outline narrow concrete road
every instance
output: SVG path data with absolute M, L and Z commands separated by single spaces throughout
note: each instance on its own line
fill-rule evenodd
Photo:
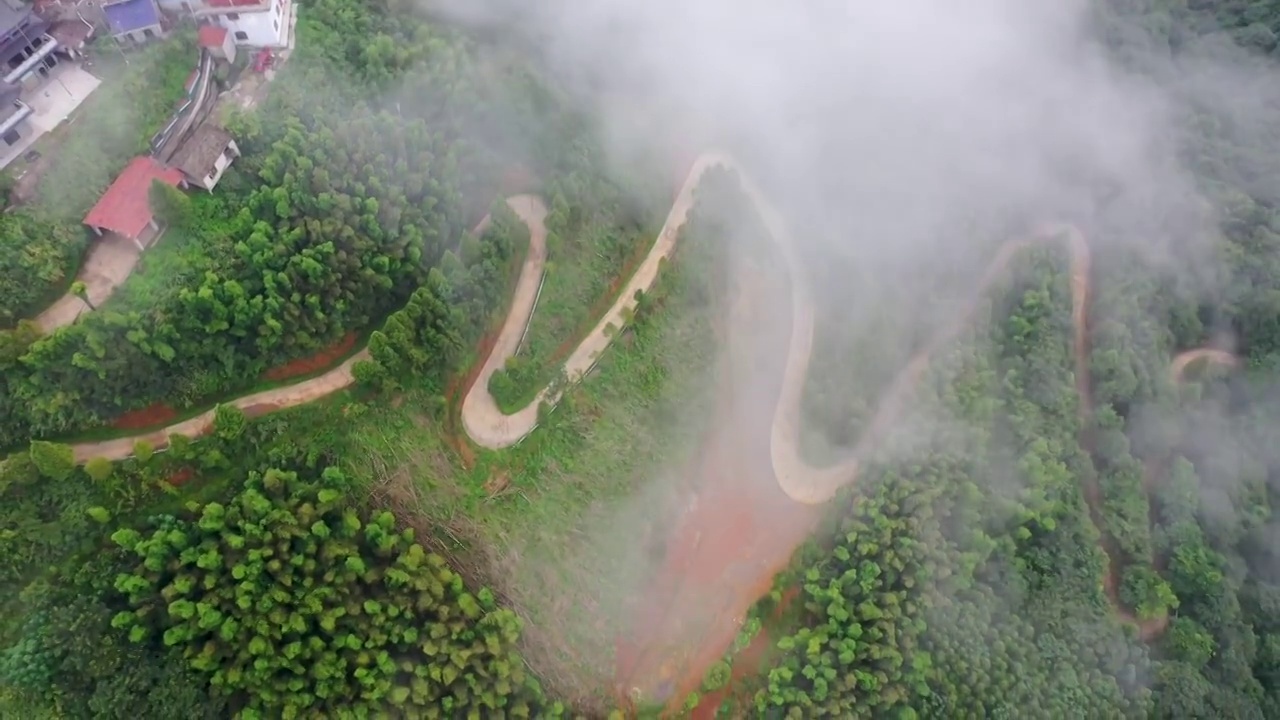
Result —
M 540 198 L 530 195 L 518 195 L 507 199 L 507 204 L 529 228 L 530 235 L 528 251 L 515 288 L 509 311 L 498 337 L 476 380 L 463 399 L 461 418 L 466 433 L 478 444 L 490 448 L 506 447 L 528 434 L 537 423 L 538 404 L 548 391 L 543 390 L 533 402 L 512 415 L 506 415 L 500 411 L 488 388 L 491 377 L 516 353 L 522 336 L 534 309 L 547 257 L 545 218 L 548 210 Z M 488 225 L 488 216 L 476 228 L 480 232 Z
M 531 233 L 530 252 L 519 279 L 510 314 L 482 371 L 464 399 L 461 415 L 464 428 L 473 441 L 486 448 L 499 449 L 512 445 L 528 435 L 537 426 L 538 409 L 543 402 L 552 405 L 558 402 L 565 388 L 551 385 L 545 388 L 525 407 L 509 415 L 501 413 L 488 390 L 489 378 L 514 354 L 531 312 L 545 261 L 545 207 L 538 216 L 535 207 L 526 206 Z M 723 156 L 709 153 L 698 158 L 685 181 L 652 248 L 611 307 L 569 356 L 562 369 L 570 387 L 580 380 L 595 364 L 637 305 L 636 293 L 648 290 L 656 279 L 661 262 L 673 253 L 679 231 L 686 221 L 694 200 L 693 195 L 706 169 L 731 162 Z M 525 196 L 517 196 L 511 206 L 519 212 Z

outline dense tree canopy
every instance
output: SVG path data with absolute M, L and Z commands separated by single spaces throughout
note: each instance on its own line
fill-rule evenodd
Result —
M 371 517 L 346 502 L 347 479 L 330 467 L 311 480 L 278 469 L 249 475 L 241 492 L 227 503 L 204 504 L 190 521 L 161 515 L 145 533 L 126 528 L 116 531 L 111 539 L 137 557 L 137 567 L 117 578 L 114 587 L 127 595 L 134 610 L 121 612 L 111 622 L 140 643 L 156 632 L 167 646 L 181 647 L 192 670 L 210 674 L 213 687 L 232 698 L 246 697 L 240 717 L 367 717 L 394 711 L 409 717 L 554 717 L 560 711 L 540 706 L 541 692 L 512 648 L 521 624 L 509 610 L 499 610 L 487 589 L 472 595 L 439 556 L 424 552 L 410 529 L 398 530 L 394 516 L 385 511 Z

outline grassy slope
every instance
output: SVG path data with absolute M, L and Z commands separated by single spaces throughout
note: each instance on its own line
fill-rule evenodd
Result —
M 408 499 L 454 542 L 451 554 L 506 597 L 527 620 L 528 658 L 558 692 L 583 702 L 606 685 L 612 670 L 612 641 L 632 585 L 645 575 L 644 568 L 660 556 L 661 522 L 677 500 L 679 469 L 694 449 L 709 419 L 712 394 L 705 370 L 712 366 L 715 349 L 711 326 L 715 305 L 693 306 L 682 290 L 705 274 L 706 254 L 685 252 L 659 281 L 658 294 L 671 291 L 664 303 L 619 339 L 593 372 L 529 439 L 512 449 L 480 455 L 474 467 L 466 470 L 447 447 L 443 432 L 409 401 L 399 407 L 361 407 L 361 417 L 351 424 L 341 453 L 354 475 L 371 479 L 380 490 Z
M 548 260 L 544 283 L 525 340 L 508 371 L 499 371 L 489 385 L 500 408 L 513 413 L 530 402 L 539 390 L 554 378 L 557 362 L 576 340 L 586 333 L 602 312 L 615 298 L 633 261 L 646 253 L 656 235 L 657 228 L 618 227 L 610 216 L 588 218 L 563 233 L 551 232 L 548 238 Z

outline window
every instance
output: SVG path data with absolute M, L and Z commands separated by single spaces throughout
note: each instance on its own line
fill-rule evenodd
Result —
M 236 31 L 234 35 L 237 41 L 244 41 L 248 40 L 248 34 L 243 31 Z
M 239 19 L 240 15 L 237 13 L 229 13 L 225 16 L 227 20 L 235 21 Z
M 157 36 L 151 28 L 146 28 L 143 32 L 144 37 L 148 39 L 153 39 Z
M 3 135 L 3 139 L 7 146 L 15 145 L 19 141 L 21 137 L 16 128 Z
M 279 29 L 279 23 L 277 20 L 273 20 L 273 28 L 277 33 L 278 35 Z

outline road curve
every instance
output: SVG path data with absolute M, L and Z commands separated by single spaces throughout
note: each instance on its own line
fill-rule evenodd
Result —
M 1043 224 L 1028 237 L 1004 243 L 980 280 L 972 300 L 908 362 L 893 381 L 868 429 L 847 460 L 820 469 L 809 465 L 799 456 L 800 401 L 812 351 L 815 309 L 794 253 L 794 243 L 779 214 L 729 156 L 708 152 L 697 158 L 674 202 L 653 247 L 613 305 L 564 363 L 564 376 L 572 383 L 588 372 L 637 307 L 636 293 L 650 289 L 664 260 L 670 256 L 694 203 L 694 193 L 704 173 L 715 166 L 734 170 L 785 260 L 793 295 L 791 331 L 782 387 L 771 423 L 770 448 L 772 468 L 781 489 L 795 502 L 820 505 L 842 488 L 856 480 L 862 458 L 893 423 L 928 366 L 932 354 L 958 334 L 981 305 L 981 297 L 1001 275 L 1017 252 L 1037 243 L 1063 242 L 1070 252 L 1074 365 L 1081 417 L 1086 420 L 1092 412 L 1088 367 L 1087 310 L 1091 256 L 1087 243 L 1077 227 L 1066 224 Z M 546 206 L 534 195 L 517 195 L 506 202 L 530 229 L 530 247 L 518 280 L 510 310 L 495 345 L 462 403 L 461 418 L 467 434 L 479 445 L 493 449 L 508 447 L 529 434 L 537 426 L 539 405 L 557 403 L 567 386 L 557 382 L 543 389 L 529 405 L 510 415 L 502 414 L 488 391 L 489 378 L 515 353 L 532 313 L 546 260 Z M 369 356 L 364 348 L 334 369 L 305 381 L 240 397 L 227 403 L 255 415 L 307 403 L 346 388 L 354 382 L 351 366 Z M 215 410 L 158 430 L 112 440 L 73 444 L 74 457 L 79 464 L 96 457 L 118 460 L 131 456 L 135 442 L 143 439 L 157 449 L 166 446 L 170 435 L 200 436 L 211 431 Z M 1179 381 L 1188 364 L 1200 359 L 1236 366 L 1238 359 L 1225 351 L 1203 348 L 1180 353 L 1170 365 L 1171 379 Z M 1112 605 L 1121 619 L 1131 619 L 1113 596 Z
M 685 224 L 694 201 L 693 195 L 705 171 L 718 165 L 732 163 L 725 156 L 710 153 L 699 156 L 687 177 L 652 248 L 611 307 L 568 357 L 563 366 L 563 376 L 567 383 L 552 383 L 545 388 L 525 407 L 507 416 L 499 410 L 488 389 L 489 379 L 515 352 L 531 313 L 546 259 L 545 246 L 544 208 L 536 223 L 530 223 L 530 249 L 519 279 L 511 311 L 481 372 L 464 397 L 461 413 L 463 427 L 476 444 L 491 449 L 499 449 L 511 446 L 532 432 L 538 422 L 538 409 L 544 403 L 556 405 L 566 388 L 574 384 L 588 372 L 611 342 L 615 333 L 627 323 L 637 304 L 637 292 L 648 291 L 656 278 L 661 264 L 674 250 L 680 228 Z
M 573 383 L 587 373 L 636 309 L 637 293 L 649 290 L 656 279 L 662 262 L 673 253 L 680 232 L 694 204 L 694 194 L 706 170 L 721 167 L 736 171 L 742 188 L 757 209 L 770 235 L 776 240 L 790 276 L 793 297 L 791 332 L 782 388 L 772 421 L 770 451 L 774 474 L 782 490 L 796 502 L 819 505 L 856 479 L 862 458 L 893 423 L 928 366 L 931 355 L 963 329 L 979 305 L 981 296 L 1001 275 L 1017 252 L 1035 243 L 1062 241 L 1070 251 L 1075 374 L 1082 418 L 1091 412 L 1087 356 L 1086 319 L 1091 255 L 1080 230 L 1068 224 L 1040 225 L 1029 237 L 1004 243 L 980 280 L 972 300 L 908 362 L 893 381 L 869 427 L 848 459 L 827 467 L 812 467 L 800 457 L 801 400 L 813 346 L 814 306 L 794 252 L 794 242 L 780 216 L 762 192 L 727 155 L 711 152 L 699 156 L 688 174 L 651 249 L 612 306 L 564 362 L 564 377 Z M 499 410 L 488 388 L 490 378 L 515 352 L 533 311 L 546 260 L 546 207 L 536 195 L 518 195 L 507 199 L 507 204 L 530 229 L 529 248 L 504 325 L 482 369 L 462 401 L 461 418 L 465 431 L 476 444 L 493 450 L 511 446 L 537 427 L 539 405 L 557 403 L 568 385 L 554 383 L 543 389 L 529 405 L 510 415 Z M 306 381 L 241 397 L 229 403 L 240 408 L 286 408 L 324 397 L 354 383 L 350 367 L 368 354 L 363 350 L 333 370 Z M 172 433 L 195 437 L 209 431 L 213 410 L 156 431 L 126 438 L 73 445 L 78 462 L 99 456 L 115 460 L 129 456 L 137 439 L 163 448 Z M 1234 362 L 1233 356 L 1220 350 L 1200 349 L 1178 355 L 1170 369 L 1176 378 L 1189 362 L 1205 357 L 1217 362 Z
M 1185 372 L 1192 363 L 1203 360 L 1210 364 L 1218 364 L 1233 368 L 1239 367 L 1240 359 L 1230 352 L 1224 350 L 1211 348 L 1199 348 L 1186 351 L 1176 356 L 1170 364 L 1170 379 L 1175 384 L 1179 384 L 1183 379 Z
M 514 354 L 534 307 L 534 301 L 545 263 L 545 209 L 524 196 L 509 201 L 531 228 L 530 250 L 519 279 L 511 310 L 481 373 L 465 395 L 461 413 L 463 427 L 474 442 L 486 448 L 499 449 L 513 445 L 533 431 L 538 422 L 538 409 L 543 402 L 554 406 L 566 388 L 588 372 L 635 310 L 638 292 L 648 291 L 657 277 L 662 261 L 671 255 L 694 202 L 694 194 L 706 170 L 721 167 L 736 171 L 742 188 L 750 198 L 785 259 L 793 295 L 791 333 L 784 380 L 771 427 L 771 459 L 778 484 L 791 499 L 806 504 L 820 504 L 831 498 L 837 489 L 856 480 L 861 457 L 895 419 L 936 349 L 956 335 L 979 305 L 981 293 L 997 280 L 1016 252 L 1034 242 L 1064 239 L 1072 254 L 1073 319 L 1075 326 L 1077 385 L 1087 399 L 1085 323 L 1090 256 L 1088 247 L 1078 230 L 1068 225 L 1045 225 L 1029 239 L 1006 242 L 986 271 L 972 302 L 905 366 L 895 379 L 872 424 L 849 459 L 827 468 L 814 468 L 801 459 L 799 450 L 800 404 L 812 349 L 814 326 L 814 306 L 793 251 L 795 245 L 781 217 L 762 192 L 727 154 L 708 152 L 696 158 L 652 248 L 613 305 L 569 356 L 562 369 L 566 384 L 549 384 L 525 407 L 509 415 L 499 410 L 488 389 L 489 378 Z

